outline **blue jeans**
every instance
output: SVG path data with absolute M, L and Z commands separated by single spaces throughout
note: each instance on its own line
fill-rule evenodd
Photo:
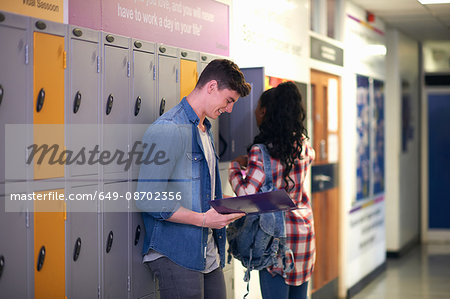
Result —
M 291 286 L 286 284 L 284 279 L 281 275 L 277 275 L 273 277 L 266 269 L 259 271 L 260 283 L 261 292 L 264 299 L 307 299 L 308 282 L 304 282 L 301 286 Z
M 166 257 L 161 257 L 154 261 L 148 262 L 146 263 L 151 270 L 158 279 L 159 283 L 160 299 L 226 299 L 226 290 L 224 276 L 221 268 L 219 267 L 215 270 L 206 274 L 196 271 L 190 270 L 176 264 Z

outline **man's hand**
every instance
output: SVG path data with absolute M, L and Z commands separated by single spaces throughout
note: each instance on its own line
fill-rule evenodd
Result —
M 237 157 L 233 160 L 231 161 L 235 162 L 238 162 L 240 165 L 241 169 L 246 169 L 248 164 L 248 156 L 246 155 L 242 155 Z
M 211 208 L 211 209 L 204 213 L 204 227 L 207 227 L 215 229 L 219 229 L 224 227 L 230 223 L 246 215 L 245 213 L 219 214 L 215 209 Z

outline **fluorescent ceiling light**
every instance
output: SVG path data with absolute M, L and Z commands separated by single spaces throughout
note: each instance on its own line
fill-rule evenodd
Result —
M 421 3 L 422 4 L 446 4 L 450 3 L 450 0 L 419 0 L 417 1 Z

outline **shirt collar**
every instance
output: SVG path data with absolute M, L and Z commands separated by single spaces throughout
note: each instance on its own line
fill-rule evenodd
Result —
M 188 118 L 188 120 L 196 126 L 200 125 L 199 124 L 200 119 L 191 106 L 188 102 L 186 98 L 187 97 L 183 97 L 182 102 L 181 100 L 181 105 L 185 112 Z M 211 124 L 209 120 L 205 117 L 204 123 L 202 123 L 206 126 L 207 130 L 210 130 L 211 126 Z

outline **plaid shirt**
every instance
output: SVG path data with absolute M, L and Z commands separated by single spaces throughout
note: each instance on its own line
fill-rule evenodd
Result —
M 315 156 L 314 150 L 305 141 L 303 144 L 303 160 L 297 159 L 291 170 L 289 175 L 293 180 L 295 184 L 294 188 L 289 192 L 290 196 L 300 209 L 292 210 L 286 212 L 286 224 L 287 246 L 293 250 L 295 263 L 294 271 L 286 273 L 285 282 L 289 285 L 298 286 L 310 279 L 313 270 L 315 259 L 315 241 L 314 224 L 311 205 L 309 198 L 305 191 L 302 187 L 304 182 L 307 171 Z M 258 147 L 253 146 L 250 151 L 248 159 L 248 165 L 244 176 L 241 170 L 238 162 L 231 162 L 229 169 L 229 180 L 235 193 L 239 196 L 257 193 L 264 183 L 265 177 L 262 153 Z M 281 190 L 285 184 L 282 176 L 284 168 L 279 160 L 271 158 L 271 163 L 274 187 Z M 275 267 L 267 268 L 274 276 L 276 272 L 284 277 L 283 269 Z M 285 262 L 290 263 L 290 257 Z

